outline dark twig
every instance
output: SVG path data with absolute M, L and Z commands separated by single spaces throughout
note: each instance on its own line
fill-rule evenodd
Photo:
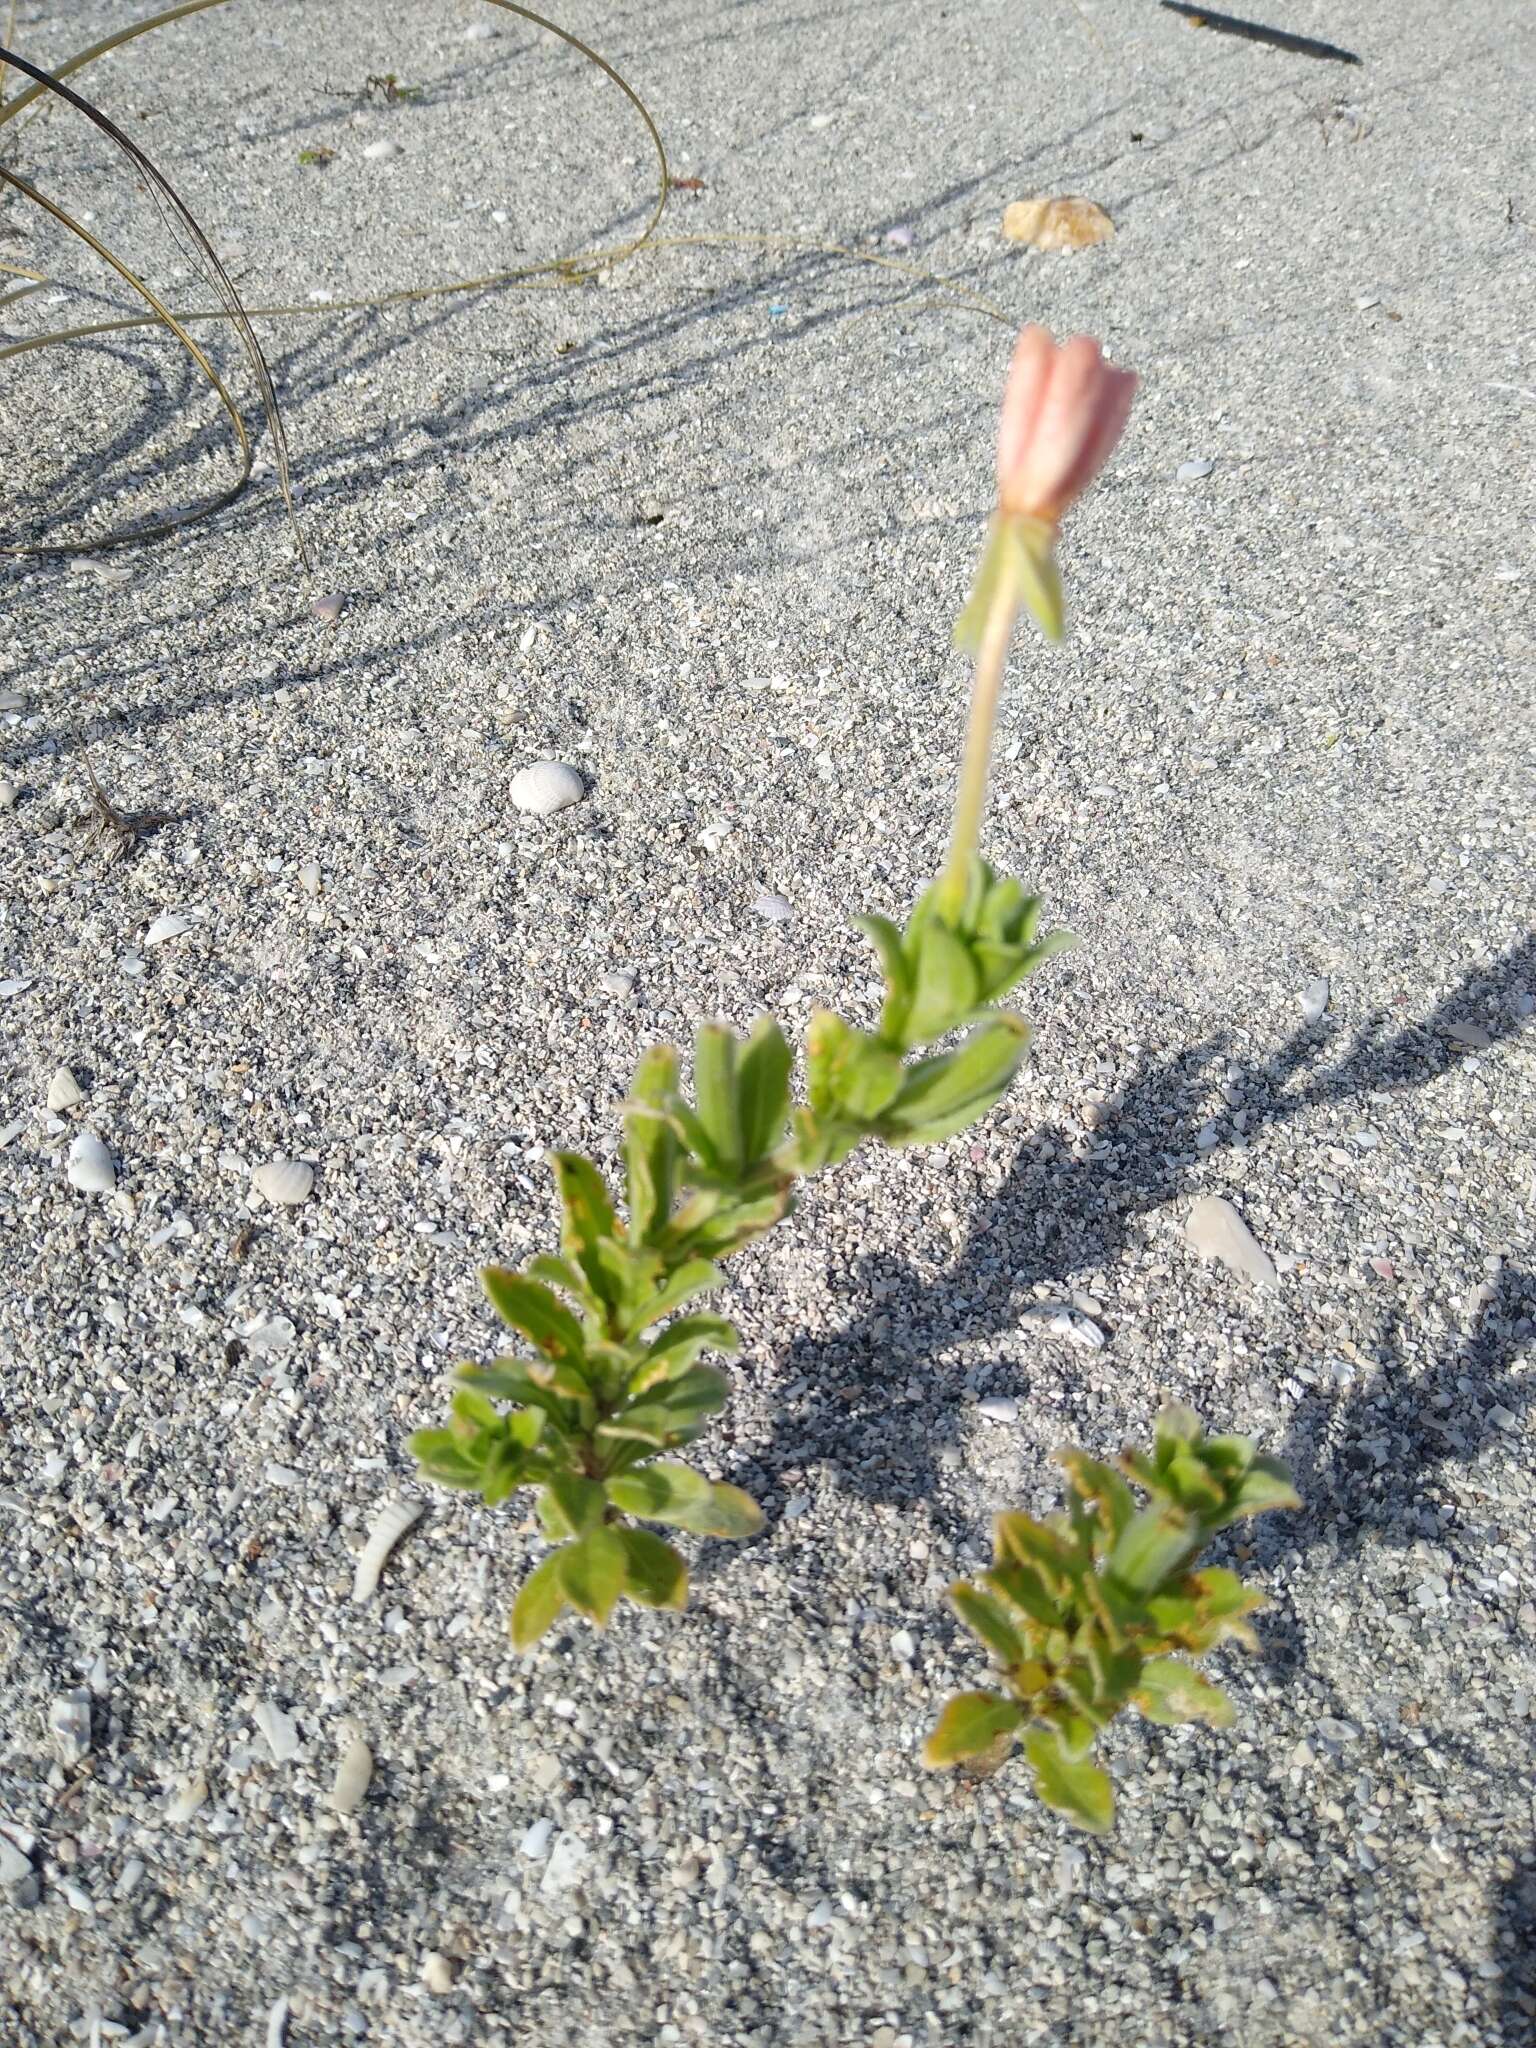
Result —
M 127 855 L 140 840 L 159 827 L 171 821 L 173 813 L 152 809 L 135 812 L 121 811 L 107 797 L 82 741 L 81 755 L 90 785 L 94 818 L 89 837 L 91 844 L 106 844 L 108 865 Z
M 1357 55 L 1334 45 L 1287 31 L 1271 28 L 1188 4 L 1183 0 L 1160 0 L 1163 7 L 1188 19 L 1193 25 L 1207 27 L 1217 32 L 1265 44 L 1292 53 L 1359 66 L 1363 60 Z

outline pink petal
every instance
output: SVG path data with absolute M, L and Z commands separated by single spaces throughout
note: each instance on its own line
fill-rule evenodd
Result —
M 1056 361 L 1056 346 L 1048 331 L 1038 324 L 1029 324 L 1021 331 L 1014 351 L 1004 395 L 999 428 L 998 471 L 1000 496 L 1012 499 L 1013 480 L 1024 460 Z
M 1077 465 L 1095 413 L 1095 398 L 1102 367 L 1098 343 L 1079 335 L 1059 348 L 1017 470 L 1010 480 L 1006 510 L 1055 521 L 1066 508 L 1061 486 Z
M 1090 431 L 1071 470 L 1061 485 L 1062 509 L 1082 495 L 1096 477 L 1121 437 L 1128 418 L 1137 385 L 1136 374 L 1114 369 L 1106 365 L 1102 370 L 1097 406 Z

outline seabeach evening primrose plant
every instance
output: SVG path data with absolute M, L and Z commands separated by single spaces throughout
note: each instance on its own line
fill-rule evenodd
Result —
M 1040 931 L 1041 901 L 982 861 L 979 843 L 997 702 L 1013 626 L 1027 608 L 1052 640 L 1064 632 L 1056 547 L 1061 520 L 1110 457 L 1128 416 L 1136 382 L 1083 337 L 1060 346 L 1034 325 L 1018 340 L 1001 413 L 997 503 L 985 555 L 955 638 L 976 660 L 971 710 L 947 861 L 902 928 L 878 914 L 859 919 L 882 967 L 886 996 L 874 1031 L 819 1009 L 809 1021 L 797 1100 L 794 1055 L 776 1021 L 762 1018 L 744 1040 L 722 1023 L 699 1028 L 687 1091 L 677 1050 L 661 1045 L 642 1056 L 623 1115 L 622 1207 L 591 1160 L 566 1152 L 552 1157 L 562 1216 L 560 1253 L 482 1275 L 492 1305 L 525 1346 L 518 1354 L 460 1368 L 447 1424 L 416 1432 L 411 1444 L 425 1475 L 497 1503 L 531 1486 L 549 1549 L 518 1592 L 510 1621 L 514 1643 L 528 1649 L 569 1609 L 603 1627 L 620 1600 L 681 1609 L 689 1583 L 683 1555 L 655 1527 L 729 1539 L 755 1534 L 762 1511 L 741 1489 L 712 1481 L 678 1457 L 728 1399 L 728 1381 L 706 1358 L 740 1348 L 731 1324 L 693 1305 L 724 1280 L 720 1262 L 787 1216 L 800 1178 L 837 1164 L 866 1139 L 897 1147 L 944 1141 L 988 1114 L 1025 1060 L 1030 1030 L 1001 1000 L 1070 940 Z M 955 1589 L 960 1612 L 1002 1661 L 1011 1696 L 968 1695 L 948 1710 L 927 1752 L 934 1765 L 973 1757 L 1023 1733 L 1043 1797 L 1092 1826 L 1107 1818 L 1107 1785 L 1080 1776 L 1091 1737 L 1125 1701 L 1216 1715 L 1194 1672 L 1181 1692 L 1161 1652 L 1208 1647 L 1257 1602 L 1214 1574 L 1189 1579 L 1187 1565 L 1212 1530 L 1281 1496 L 1259 1497 L 1252 1447 L 1227 1438 L 1195 1447 L 1165 1460 L 1160 1435 L 1152 1509 L 1132 1516 L 1124 1482 L 1070 1453 L 1075 1500 L 1060 1529 L 1006 1516 L 1007 1542 L 1041 1554 L 1000 1558 L 984 1589 Z

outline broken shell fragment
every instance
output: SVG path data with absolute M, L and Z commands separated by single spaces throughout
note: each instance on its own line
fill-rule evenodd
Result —
M 66 1163 L 66 1172 L 71 1185 L 83 1192 L 111 1192 L 116 1186 L 115 1167 L 110 1152 L 95 1133 L 83 1130 L 71 1144 Z
M 1114 237 L 1115 227 L 1109 216 L 1095 202 L 1078 197 L 1066 196 L 1016 201 L 1006 209 L 1003 220 L 1004 238 L 1047 252 L 1083 249 Z
M 357 1559 L 352 1595 L 353 1602 L 364 1602 L 372 1596 L 377 1587 L 382 1569 L 395 1545 L 425 1512 L 422 1504 L 394 1498 L 385 1502 L 377 1514 L 366 1542 Z

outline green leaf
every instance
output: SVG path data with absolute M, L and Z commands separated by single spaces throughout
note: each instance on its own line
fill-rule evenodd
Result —
M 1117 1538 L 1136 1512 L 1135 1497 L 1126 1482 L 1111 1468 L 1091 1458 L 1081 1450 L 1069 1449 L 1058 1454 L 1058 1461 L 1064 1468 L 1075 1491 L 1085 1499 L 1098 1504 L 1103 1524 L 1111 1539 Z
M 679 1318 L 649 1345 L 629 1380 L 629 1392 L 638 1394 L 660 1383 L 678 1378 L 692 1366 L 702 1352 L 708 1349 L 730 1356 L 740 1351 L 740 1338 L 735 1326 L 723 1318 L 706 1313 Z
M 633 1336 L 671 1313 L 697 1294 L 722 1284 L 724 1277 L 719 1267 L 711 1261 L 700 1258 L 690 1258 L 674 1269 L 661 1284 L 638 1308 L 625 1318 L 625 1334 Z
M 923 1762 L 930 1768 L 942 1768 L 987 1751 L 1002 1735 L 1018 1730 L 1026 1718 L 1023 1710 L 1014 1702 L 987 1692 L 968 1692 L 949 1699 L 923 1749 Z
M 583 1272 L 594 1285 L 598 1283 L 584 1254 L 593 1255 L 600 1241 L 614 1238 L 617 1226 L 613 1207 L 600 1173 L 590 1160 L 573 1152 L 556 1152 L 550 1157 L 562 1206 L 562 1249 L 568 1257 L 577 1259 Z
M 692 1519 L 692 1527 L 695 1533 L 723 1540 L 744 1540 L 760 1533 L 765 1519 L 759 1504 L 741 1488 L 725 1483 L 711 1483 L 708 1509 Z
M 513 1607 L 510 1623 L 512 1639 L 516 1650 L 527 1651 L 553 1624 L 568 1605 L 562 1582 L 562 1550 L 555 1550 L 546 1557 L 525 1580 Z
M 787 1180 L 772 1182 L 766 1192 L 735 1199 L 719 1190 L 707 1211 L 701 1211 L 698 1223 L 690 1220 L 700 1197 L 696 1196 L 674 1217 L 674 1228 L 695 1252 L 713 1259 L 729 1255 L 782 1220 L 791 1205 L 792 1189 Z
M 1140 1510 L 1122 1531 L 1107 1561 L 1107 1578 L 1130 1598 L 1143 1600 L 1162 1589 L 1165 1581 L 1194 1555 L 1206 1537 L 1201 1524 L 1178 1507 L 1150 1507 Z
M 674 1198 L 678 1141 L 666 1108 L 677 1087 L 678 1065 L 676 1052 L 667 1045 L 650 1048 L 639 1060 L 624 1116 L 624 1149 L 630 1242 L 637 1245 L 649 1242 L 669 1218 Z
M 739 1129 L 743 1160 L 750 1165 L 772 1151 L 782 1141 L 789 1112 L 789 1080 L 794 1057 L 779 1025 L 771 1018 L 762 1018 L 755 1026 L 737 1064 L 736 1085 Z
M 1167 1726 L 1197 1721 L 1216 1727 L 1228 1727 L 1236 1717 L 1228 1696 L 1188 1665 L 1170 1657 L 1146 1662 L 1133 1695 L 1137 1707 L 1153 1722 Z
M 681 1610 L 687 1605 L 688 1573 L 683 1560 L 670 1544 L 647 1530 L 621 1528 L 615 1531 L 625 1551 L 625 1591 L 636 1601 L 651 1607 Z
M 984 1574 L 985 1583 L 1042 1628 L 1052 1629 L 1062 1626 L 1063 1618 L 1059 1605 L 1035 1567 L 1005 1562 L 995 1566 Z
M 603 1486 L 596 1481 L 570 1473 L 555 1472 L 543 1482 L 542 1502 L 554 1510 L 554 1517 L 562 1535 L 582 1536 L 601 1522 L 606 1500 Z
M 462 1440 L 454 1431 L 439 1428 L 418 1430 L 408 1438 L 408 1448 L 417 1460 L 424 1474 L 439 1484 L 458 1490 L 477 1490 L 480 1486 L 483 1467 L 482 1459 L 469 1453 Z
M 528 1274 L 550 1286 L 563 1289 L 585 1304 L 589 1298 L 589 1291 L 582 1275 L 570 1262 L 550 1254 L 541 1254 L 530 1260 L 527 1269 Z
M 1025 1646 L 999 1603 L 989 1595 L 964 1582 L 958 1582 L 950 1587 L 951 1599 L 962 1620 L 1008 1668 L 1018 1664 L 1024 1658 Z
M 710 1483 L 704 1476 L 683 1465 L 669 1462 L 655 1462 L 607 1479 L 605 1490 L 609 1501 L 624 1513 L 666 1523 L 675 1523 L 680 1512 L 704 1507 L 709 1501 Z
M 742 1540 L 759 1533 L 765 1519 L 758 1504 L 741 1489 L 728 1484 L 712 1483 L 709 1488 L 708 1500 L 663 1518 L 693 1534 L 725 1540 Z
M 487 1267 L 481 1274 L 483 1287 L 501 1319 L 524 1335 L 543 1355 L 559 1363 L 579 1363 L 584 1353 L 581 1325 L 542 1282 L 500 1267 Z
M 973 657 L 978 651 L 983 633 L 991 616 L 1005 577 L 1012 581 L 1010 555 L 1001 521 L 994 519 L 968 598 L 954 629 L 954 644 L 959 651 Z
M 895 1015 L 908 1000 L 912 989 L 912 969 L 905 952 L 902 933 L 891 920 L 875 913 L 855 918 L 855 926 L 870 940 L 878 954 L 887 989 L 887 1003 Z
M 561 1563 L 561 1588 L 568 1602 L 600 1628 L 604 1628 L 626 1584 L 627 1554 L 618 1531 L 600 1525 L 558 1553 Z
M 850 1031 L 841 1052 L 834 1081 L 839 1107 L 855 1122 L 872 1122 L 888 1108 L 900 1092 L 908 1071 L 900 1054 L 862 1031 Z
M 1279 1461 L 1259 1458 L 1254 1461 L 1242 1478 L 1228 1503 L 1224 1523 L 1275 1509 L 1296 1509 L 1303 1505 L 1293 1486 L 1288 1468 Z
M 1114 1810 L 1113 1790 L 1108 1776 L 1092 1763 L 1070 1761 L 1059 1736 L 1054 1730 L 1034 1729 L 1025 1738 L 1025 1751 L 1034 1772 L 1036 1790 L 1043 1803 L 1094 1833 L 1105 1833 L 1112 1825 Z
M 837 1085 L 845 1041 L 851 1036 L 850 1027 L 835 1012 L 818 1008 L 812 1014 L 806 1033 L 807 1099 L 812 1114 L 819 1118 L 827 1116 L 836 1108 L 839 1099 Z
M 921 1061 L 908 1070 L 903 1088 L 880 1121 L 879 1132 L 893 1145 L 934 1142 L 972 1124 L 1001 1097 L 1027 1054 L 1030 1032 L 1023 1020 L 1005 1011 L 988 1025 L 971 1033 L 957 1050 Z
M 1064 596 L 1054 548 L 1055 527 L 1046 520 L 1014 518 L 1002 523 L 1010 563 L 1004 574 L 1009 574 L 1020 601 L 1030 612 L 1049 641 L 1060 642 L 1065 636 Z
M 738 1169 L 742 1162 L 742 1135 L 736 1084 L 737 1041 L 733 1032 L 725 1025 L 709 1024 L 700 1026 L 695 1037 L 694 1073 L 698 1120 L 708 1141 L 711 1156 L 706 1156 L 705 1164 L 722 1169 Z
M 905 1042 L 912 1047 L 930 1043 L 960 1022 L 976 1007 L 981 991 L 979 975 L 966 945 L 945 923 L 935 920 L 926 925 L 921 934 L 915 966 L 913 994 L 905 1025 Z

